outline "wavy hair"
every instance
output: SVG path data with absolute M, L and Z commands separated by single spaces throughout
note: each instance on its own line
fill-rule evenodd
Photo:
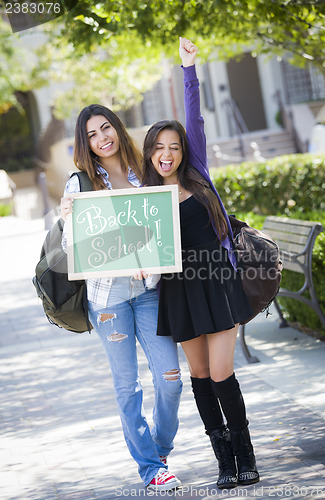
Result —
M 89 145 L 86 124 L 91 117 L 101 115 L 105 117 L 116 130 L 119 140 L 119 148 L 122 170 L 126 172 L 129 166 L 138 178 L 141 179 L 142 161 L 142 155 L 135 143 L 126 130 L 123 124 L 116 114 L 106 107 L 98 104 L 93 104 L 84 108 L 80 113 L 77 119 L 75 131 L 74 163 L 78 169 L 87 173 L 93 184 L 94 190 L 100 190 L 106 187 L 104 180 L 101 174 L 97 171 L 96 164 L 101 165 L 100 160 L 93 152 Z
M 178 133 L 183 154 L 182 160 L 177 170 L 178 179 L 181 186 L 182 187 L 192 193 L 194 197 L 206 207 L 209 213 L 211 221 L 221 242 L 226 238 L 228 231 L 227 223 L 218 199 L 209 184 L 199 172 L 195 168 L 188 164 L 188 146 L 185 128 L 177 121 L 164 120 L 158 122 L 151 126 L 146 135 L 143 148 L 143 174 L 142 181 L 144 185 L 160 185 L 164 184 L 164 178 L 158 173 L 153 164 L 151 158 L 155 150 L 158 134 L 164 130 L 173 130 Z

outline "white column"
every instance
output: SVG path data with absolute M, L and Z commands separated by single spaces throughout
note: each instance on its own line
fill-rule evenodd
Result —
M 274 95 L 278 89 L 281 93 L 283 102 L 285 102 L 283 81 L 280 62 L 274 57 L 271 59 L 263 55 L 257 56 L 257 66 L 259 74 L 263 102 L 264 106 L 267 128 L 274 129 L 278 129 L 282 127 L 276 122 L 276 115 L 279 109 L 277 102 L 274 98 Z
M 212 86 L 215 104 L 215 112 L 217 117 L 217 121 L 218 127 L 215 131 L 215 136 L 212 138 L 219 137 L 229 137 L 230 134 L 227 117 L 224 107 L 222 106 L 222 102 L 226 99 L 230 98 L 231 96 L 228 79 L 226 64 L 224 61 L 214 61 L 210 63 L 210 68 L 211 84 Z

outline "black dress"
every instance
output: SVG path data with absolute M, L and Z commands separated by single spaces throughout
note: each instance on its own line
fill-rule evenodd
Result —
M 172 336 L 175 342 L 182 342 L 202 335 L 230 329 L 253 314 L 249 303 L 242 289 L 240 277 L 233 268 L 229 260 L 227 251 L 221 246 L 210 222 L 207 209 L 192 196 L 180 204 L 180 216 L 183 269 L 182 273 L 162 274 L 160 282 L 160 292 L 157 334 L 163 336 Z

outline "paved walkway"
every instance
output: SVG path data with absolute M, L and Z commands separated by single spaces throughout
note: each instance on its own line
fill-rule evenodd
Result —
M 47 322 L 31 281 L 45 233 L 43 219 L 27 220 L 11 217 L 0 219 L 0 432 L 0 498 L 6 500 L 106 500 L 120 498 L 144 498 L 155 495 L 145 492 L 138 476 L 136 465 L 130 457 L 124 441 L 113 395 L 112 383 L 104 351 L 95 334 L 73 334 L 61 330 Z M 248 365 L 239 348 L 236 352 L 236 372 L 244 394 L 261 480 L 259 484 L 227 491 L 218 490 L 215 485 L 217 470 L 216 462 L 196 410 L 189 385 L 189 374 L 181 348 L 180 354 L 184 387 L 180 411 L 180 428 L 175 441 L 175 448 L 169 459 L 170 468 L 182 480 L 183 489 L 160 496 L 185 499 L 196 498 L 207 500 L 222 498 L 301 498 L 325 499 L 325 344 L 290 328 L 279 330 L 275 311 L 267 320 L 261 315 L 247 326 L 247 341 L 253 354 L 258 356 L 260 363 Z M 145 395 L 144 404 L 147 417 L 150 422 L 152 394 L 151 379 L 144 356 L 139 349 L 141 377 Z

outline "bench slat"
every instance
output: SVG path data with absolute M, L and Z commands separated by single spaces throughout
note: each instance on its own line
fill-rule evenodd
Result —
M 295 225 L 300 226 L 314 227 L 316 225 L 321 225 L 319 222 L 315 221 L 309 221 L 297 219 L 292 219 L 288 217 L 268 216 L 265 220 L 265 222 L 270 221 L 274 222 L 278 222 L 280 224 L 287 224 L 291 226 Z
M 292 242 L 298 244 L 302 246 L 302 250 L 304 248 L 308 240 L 308 236 L 304 235 L 291 234 L 285 233 L 281 231 L 272 230 L 268 229 L 268 230 L 265 229 L 266 234 L 267 234 L 273 238 L 278 244 L 281 249 L 282 243 L 283 242 Z
M 283 250 L 284 250 L 293 254 L 294 255 L 298 254 L 304 251 L 305 247 L 305 245 L 300 245 L 293 242 L 283 241 L 282 241 L 275 239 L 275 240 L 279 247 L 280 251 Z
M 284 259 L 281 255 L 281 258 L 283 263 L 283 267 L 287 270 L 295 271 L 296 272 L 302 274 L 304 274 L 304 270 L 301 268 L 297 262 L 295 262 L 288 260 Z M 300 259 L 299 260 L 300 262 Z
M 268 216 L 265 220 L 263 227 L 263 231 L 264 231 L 275 240 L 279 247 L 284 268 L 304 275 L 304 271 L 296 260 L 292 260 L 289 256 L 283 255 L 282 251 L 291 252 L 293 256 L 301 253 L 305 251 L 308 240 L 315 227 L 318 223 L 310 221 L 304 221 L 296 219 L 285 218 L 274 216 Z M 306 250 L 306 255 L 299 258 L 300 263 L 305 264 L 308 253 Z
M 266 219 L 264 223 L 263 228 L 265 232 L 272 231 L 277 231 L 282 232 L 285 234 L 294 234 L 305 235 L 307 238 L 313 229 L 314 225 L 310 226 L 304 226 L 292 225 L 292 226 L 287 223 L 286 224 L 273 221 L 269 221 Z

